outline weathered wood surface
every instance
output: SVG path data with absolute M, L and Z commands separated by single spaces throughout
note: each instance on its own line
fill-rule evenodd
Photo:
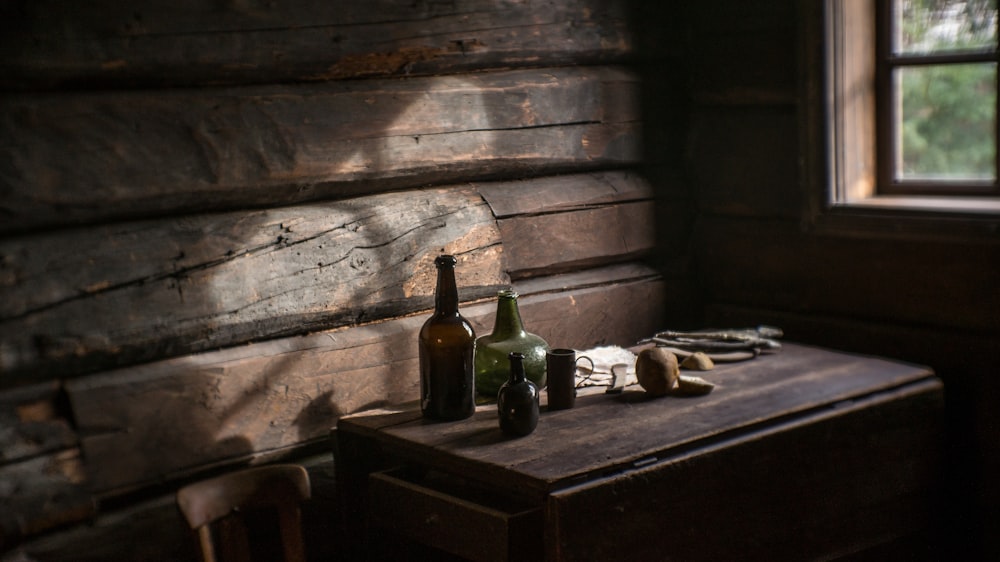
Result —
M 912 540 L 923 560 L 937 558 L 928 548 L 935 544 L 941 494 L 943 399 L 939 382 L 927 381 L 791 420 L 782 427 L 700 447 L 651 465 L 555 493 L 548 507 L 549 524 L 561 534 L 546 543 L 550 560 L 663 560 L 664 551 L 679 560 L 803 560 L 847 556 L 904 537 Z M 643 538 L 625 543 L 605 540 L 607 536 Z M 602 533 L 586 532 L 595 519 L 602 521 Z M 664 521 L 676 522 L 665 533 Z
M 722 366 L 704 375 L 718 385 L 711 395 L 698 398 L 649 398 L 639 389 L 611 397 L 602 392 L 579 397 L 576 409 L 545 413 L 533 435 L 511 441 L 496 430 L 495 411 L 482 406 L 473 418 L 460 423 L 428 425 L 412 409 L 400 415 L 363 415 L 340 420 L 337 435 L 352 446 L 342 447 L 337 466 L 348 476 L 370 459 L 351 456 L 369 445 L 394 467 L 399 461 L 462 477 L 462 481 L 500 496 L 512 495 L 546 507 L 549 523 L 544 532 L 548 559 L 662 559 L 675 539 L 682 559 L 753 558 L 840 555 L 909 533 L 932 531 L 936 513 L 943 423 L 943 385 L 924 367 L 788 344 L 781 352 L 743 363 Z M 600 520 L 611 535 L 594 535 L 594 519 Z M 678 521 L 673 532 L 664 534 L 663 521 Z M 715 544 L 709 536 L 724 537 Z
M 1000 362 L 1000 349 L 997 334 L 888 321 L 875 323 L 861 319 L 753 307 L 748 305 L 730 305 L 714 303 L 705 308 L 706 325 L 715 326 L 749 326 L 767 324 L 783 327 L 786 337 L 800 341 L 825 341 L 828 347 L 871 354 L 886 353 L 928 365 L 943 365 L 947 367 L 942 377 L 948 386 L 949 399 L 979 399 L 983 396 L 1000 396 L 1000 378 L 988 376 L 983 380 L 977 380 L 982 373 L 993 373 Z M 986 434 L 988 426 L 984 420 L 975 425 L 975 430 L 964 434 L 963 438 L 989 440 Z M 953 413 L 957 417 L 973 417 L 978 414 L 974 409 Z
M 404 471 L 387 471 L 371 475 L 367 486 L 368 516 L 374 533 L 391 538 L 400 536 L 457 556 L 462 560 L 471 560 L 479 562 L 533 562 L 542 560 L 542 511 L 538 506 L 530 507 L 520 506 L 504 497 L 486 498 L 478 494 L 475 501 L 466 501 L 479 490 L 470 490 L 451 476 L 436 475 L 429 478 L 411 477 Z M 392 557 L 373 556 L 372 559 L 398 558 Z M 378 545 L 370 549 L 378 551 Z
M 585 209 L 607 204 L 650 200 L 653 196 L 653 190 L 641 174 L 628 171 L 610 171 L 531 178 L 520 181 L 503 182 L 473 183 L 499 220 L 520 215 L 561 212 Z
M 89 2 L 86 8 L 60 0 L 5 3 L 0 8 L 0 88 L 14 89 L 118 87 L 276 82 L 396 75 L 439 74 L 498 67 L 579 64 L 622 60 L 632 49 L 623 3 L 610 0 L 565 0 L 560 2 L 469 0 L 448 2 L 397 0 L 362 2 L 229 3 L 212 5 L 197 1 L 157 2 Z
M 6 390 L 0 394 L 0 465 L 9 463 L 77 446 L 77 437 L 70 424 L 58 382 L 53 381 L 45 383 Z
M 197 547 L 197 535 L 191 531 L 177 507 L 174 492 L 165 492 L 153 498 L 122 506 L 106 507 L 85 524 L 53 532 L 22 543 L 12 550 L 0 553 L 0 562 L 104 562 L 111 560 L 118 562 L 197 562 L 201 560 Z M 331 514 L 336 512 L 338 506 L 334 491 L 335 483 L 331 457 L 327 454 L 314 457 L 300 457 L 290 460 L 306 467 L 309 472 L 312 496 L 303 506 L 303 533 L 309 560 L 341 559 L 351 537 L 344 537 Z
M 39 537 L 19 545 L 15 549 L 0 555 L 1 562 L 101 562 L 111 560 L 126 562 L 196 562 L 200 560 L 196 539 L 191 533 L 177 507 L 174 495 L 170 494 L 115 510 L 106 509 L 87 524 Z
M 225 460 L 235 461 L 266 451 L 292 447 L 324 437 L 340 415 L 416 399 L 418 395 L 416 335 L 426 316 L 421 314 L 384 322 L 254 344 L 78 378 L 66 384 L 94 492 L 111 495 L 192 473 L 205 466 Z M 650 268 L 634 265 L 620 265 L 603 269 L 527 281 L 513 285 L 521 294 L 520 309 L 527 326 L 557 346 L 586 347 L 599 344 L 629 345 L 658 329 L 665 285 Z M 495 300 L 462 307 L 480 335 L 492 330 Z
M 470 421 L 458 424 L 387 423 L 376 438 L 383 447 L 411 462 L 461 475 L 473 481 L 488 482 L 494 491 L 519 495 L 534 494 L 537 499 L 557 489 L 658 459 L 667 459 L 720 440 L 767 430 L 794 418 L 914 384 L 930 383 L 940 401 L 941 384 L 926 367 L 787 343 L 779 353 L 764 355 L 751 361 L 721 365 L 701 376 L 717 385 L 710 395 L 695 399 L 674 397 L 651 398 L 636 385 L 615 397 L 602 393 L 578 397 L 575 409 L 547 413 L 531 435 L 513 441 L 496 431 L 496 411 L 481 407 Z M 353 431 L 354 419 L 340 421 L 337 432 Z
M 606 172 L 560 176 L 529 181 L 482 184 L 479 189 L 497 217 L 504 245 L 507 270 L 514 279 L 544 273 L 573 270 L 615 261 L 625 261 L 651 253 L 655 239 L 655 219 L 651 188 L 639 175 L 627 172 Z
M 26 377 L 61 376 L 269 338 L 404 315 L 430 306 L 434 285 L 433 257 L 443 252 L 460 255 L 459 283 L 467 299 L 490 296 L 513 276 L 562 271 L 571 266 L 597 266 L 633 258 L 652 248 L 647 201 L 614 204 L 617 181 L 640 189 L 638 180 L 622 173 L 601 175 L 608 180 L 593 185 L 591 176 L 582 176 L 583 197 L 610 203 L 534 218 L 503 220 L 499 229 L 490 209 L 473 185 L 400 192 L 279 209 L 188 216 L 182 220 L 147 221 L 107 225 L 0 240 L 6 296 L 0 303 L 0 371 L 8 384 Z M 572 207 L 582 196 L 569 184 L 537 209 Z M 478 185 L 497 191 L 516 184 Z M 532 182 L 516 182 L 517 187 L 529 187 Z
M 7 156 L 0 160 L 1 232 L 165 214 L 292 203 L 323 198 L 337 198 L 452 181 L 522 177 L 630 164 L 639 160 L 635 75 L 613 67 L 569 67 L 396 80 L 352 81 L 305 85 L 277 85 L 226 89 L 11 95 L 0 98 L 0 145 Z
M 0 466 L 0 553 L 22 539 L 67 524 L 80 522 L 94 515 L 97 509 L 96 501 L 86 481 L 86 472 L 78 448 L 73 448 Z
M 219 215 L 190 216 L 182 220 L 118 224 L 0 241 L 8 286 L 0 307 L 0 335 L 4 377 L 27 372 L 36 379 L 47 373 L 66 375 L 94 368 L 192 352 L 257 339 L 394 316 L 430 305 L 436 273 L 432 261 L 439 253 L 459 254 L 463 289 L 468 297 L 487 296 L 508 280 L 502 268 L 500 237 L 490 210 L 473 188 L 457 188 L 395 193 L 306 206 Z
M 996 252 L 997 229 L 986 220 L 933 213 L 891 214 L 876 210 L 856 220 L 839 222 L 837 212 L 826 213 L 831 148 L 824 141 L 828 117 L 821 102 L 828 88 L 823 70 L 828 52 L 823 9 L 817 3 L 770 1 L 752 4 L 725 0 L 725 4 L 688 3 L 685 18 L 664 7 L 663 16 L 687 26 L 691 33 L 685 46 L 677 48 L 676 58 L 691 65 L 692 73 L 683 94 L 695 102 L 693 123 L 699 130 L 697 147 L 687 143 L 673 154 L 695 159 L 699 181 L 690 184 L 706 213 L 691 247 L 701 264 L 708 325 L 741 325 L 745 322 L 771 322 L 785 328 L 790 337 L 813 343 L 921 361 L 933 366 L 945 382 L 949 423 L 946 521 L 936 532 L 947 538 L 949 558 L 975 560 L 1000 559 L 1000 533 L 987 531 L 1000 528 L 1000 481 L 991 475 L 1000 473 L 1000 421 L 992 397 L 1000 395 L 996 366 L 1000 360 L 997 287 L 1000 282 L 1000 255 Z M 755 159 L 767 161 L 775 173 L 745 165 Z M 661 128 L 661 121 L 644 121 L 644 129 Z
M 992 264 L 1000 264 L 1000 246 L 989 244 L 959 245 L 921 241 L 864 240 L 842 237 L 803 236 L 797 223 L 728 217 L 701 220 L 697 234 L 696 250 L 700 256 L 708 302 L 750 305 L 756 308 L 797 313 L 917 326 L 928 325 L 984 335 L 1000 331 L 1000 290 L 1000 269 Z
M 507 259 L 507 266 L 512 278 L 526 277 L 554 271 L 565 271 L 597 265 L 611 261 L 623 261 L 640 257 L 651 252 L 654 246 L 654 203 L 648 201 L 585 210 L 571 213 L 542 214 L 498 221 Z
M 0 552 L 24 538 L 64 524 L 82 520 L 93 515 L 96 506 L 85 482 L 85 474 L 79 452 L 77 435 L 70 422 L 59 382 L 44 383 L 0 391 Z

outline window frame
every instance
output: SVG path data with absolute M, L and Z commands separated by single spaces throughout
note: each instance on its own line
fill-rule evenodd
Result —
M 898 179 L 896 166 L 897 136 L 896 123 L 898 116 L 895 100 L 896 88 L 893 83 L 893 72 L 898 69 L 969 63 L 997 63 L 997 50 L 963 51 L 940 51 L 932 54 L 920 53 L 895 54 L 891 38 L 895 35 L 893 5 L 898 0 L 875 0 L 874 40 L 876 53 L 875 72 L 876 126 L 876 192 L 885 195 L 937 195 L 948 197 L 965 195 L 997 197 L 1000 193 L 1000 133 L 997 129 L 1000 119 L 994 121 L 993 134 L 995 145 L 998 151 L 994 159 L 994 178 L 990 181 L 961 180 L 951 181 L 908 179 Z M 1000 107 L 995 107 L 995 115 L 1000 117 Z M 995 106 L 1000 103 L 1000 95 L 996 95 Z M 1000 83 L 995 82 L 993 86 L 1000 90 Z M 1000 71 L 996 75 L 1000 81 Z
M 800 144 L 802 148 L 803 229 L 818 234 L 855 237 L 948 240 L 981 243 L 1000 243 L 1000 197 L 978 196 L 887 195 L 877 193 L 875 62 L 875 14 L 877 0 L 826 0 L 798 3 L 800 54 L 799 92 Z

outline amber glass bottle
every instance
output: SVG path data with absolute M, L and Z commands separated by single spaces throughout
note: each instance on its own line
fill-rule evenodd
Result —
M 475 334 L 471 325 L 459 312 L 458 306 L 459 302 L 455 276 L 456 257 L 443 255 L 434 260 L 438 271 L 434 313 L 422 326 L 419 336 L 419 351 L 421 398 L 421 409 L 424 417 L 439 420 L 458 420 L 470 417 L 475 412 L 474 391 L 474 364 Z

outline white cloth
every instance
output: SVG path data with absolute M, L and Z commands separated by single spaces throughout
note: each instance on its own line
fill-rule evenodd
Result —
M 602 346 L 583 350 L 577 350 L 576 387 L 591 386 L 610 386 L 612 382 L 612 366 L 616 364 L 627 364 L 626 386 L 637 384 L 635 369 L 636 355 L 627 349 L 616 346 Z M 579 359 L 583 356 L 589 357 L 593 362 L 593 372 L 589 361 Z

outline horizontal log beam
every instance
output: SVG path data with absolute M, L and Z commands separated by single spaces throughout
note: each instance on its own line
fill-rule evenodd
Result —
M 73 448 L 11 464 L 0 466 L 0 532 L 0 553 L 23 539 L 64 525 L 81 522 L 96 514 L 96 502 L 86 482 L 86 475 L 79 449 Z
M 0 465 L 20 461 L 74 447 L 78 444 L 76 435 L 71 427 L 61 391 L 61 386 L 56 380 L 39 384 L 10 389 L 0 392 Z
M 418 398 L 416 335 L 426 316 L 420 314 L 383 322 L 184 357 L 68 381 L 67 389 L 81 436 L 92 488 L 98 494 L 113 495 L 156 482 L 174 479 L 225 459 L 237 459 L 272 450 L 290 448 L 324 437 L 339 416 L 375 407 L 395 405 Z M 514 286 L 521 294 L 521 312 L 527 327 L 556 345 L 583 348 L 600 344 L 628 345 L 658 329 L 664 291 L 663 283 L 648 267 L 623 265 L 609 268 L 529 281 Z M 479 334 L 491 332 L 496 303 L 493 299 L 462 307 Z
M 114 510 L 106 507 L 83 525 L 78 525 L 30 539 L 5 554 L 4 560 L 30 560 L 34 562 L 99 562 L 109 560 L 141 560 L 145 562 L 164 562 L 195 561 L 200 559 L 196 537 L 187 525 L 177 506 L 174 493 Z
M 475 184 L 497 218 L 503 241 L 507 272 L 515 279 L 624 261 L 648 254 L 654 246 L 654 207 L 652 189 L 640 175 L 624 171 L 558 176 L 521 181 Z
M 148 91 L 62 95 L 10 95 L 0 99 L 0 191 L 0 233 L 32 230 L 62 225 L 239 208 L 285 205 L 309 200 L 332 199 L 447 182 L 532 176 L 634 164 L 638 159 L 637 79 L 631 73 L 610 67 L 570 67 L 394 80 L 377 80 L 205 90 Z
M 504 182 L 396 192 L 303 206 L 105 225 L 0 240 L 5 298 L 0 303 L 0 387 L 50 376 L 67 376 L 244 343 L 406 315 L 431 306 L 434 281 L 433 257 L 443 252 L 460 255 L 459 284 L 467 300 L 489 296 L 511 279 L 625 261 L 652 248 L 651 211 L 650 189 L 635 176 L 621 172 L 543 180 L 547 197 L 530 199 L 498 224 L 480 192 L 517 194 L 531 189 L 533 181 Z
M 181 484 L 175 484 L 155 497 L 123 506 L 102 506 L 102 510 L 84 524 L 73 526 L 30 539 L 5 552 L 1 558 L 5 561 L 28 560 L 35 562 L 104 562 L 110 560 L 130 560 L 146 562 L 175 562 L 200 560 L 197 536 L 188 526 L 177 506 L 174 489 Z M 285 460 L 303 465 L 309 472 L 312 497 L 302 505 L 302 532 L 308 554 L 315 559 L 336 559 L 346 551 L 345 539 L 332 515 L 339 507 L 335 495 L 335 482 L 330 454 L 313 457 L 300 457 Z
M 0 303 L 0 374 L 9 379 L 23 373 L 36 380 L 46 374 L 68 374 L 209 349 L 256 339 L 286 335 L 400 315 L 431 306 L 436 272 L 432 261 L 441 252 L 460 256 L 460 282 L 468 298 L 487 296 L 509 280 L 502 268 L 499 233 L 489 208 L 471 187 L 393 193 L 322 204 L 252 212 L 193 216 L 180 220 L 140 222 L 55 233 L 0 242 L 0 253 L 14 283 Z
M 1000 263 L 1000 246 L 989 244 L 958 245 L 941 242 L 857 239 L 846 237 L 803 235 L 799 221 L 706 216 L 699 220 L 695 238 L 707 303 L 778 310 L 808 316 L 815 315 L 850 318 L 877 325 L 890 324 L 921 326 L 971 333 L 996 333 L 1000 328 L 1000 300 L 998 268 L 983 265 Z
M 639 258 L 651 252 L 655 245 L 654 220 L 654 205 L 652 201 L 642 201 L 613 206 L 607 206 L 573 212 L 527 216 L 501 220 L 499 224 L 511 277 L 516 279 L 554 271 L 565 271 L 617 261 Z
M 654 196 L 651 187 L 641 175 L 626 171 L 611 171 L 533 178 L 521 181 L 504 182 L 474 183 L 499 220 L 521 215 L 561 212 L 578 210 L 616 203 L 651 200 Z
M 0 89 L 80 88 L 253 83 L 449 73 L 511 66 L 581 64 L 620 60 L 632 51 L 623 4 L 607 0 L 566 0 L 554 3 L 476 0 L 446 2 L 381 0 L 346 5 L 321 1 L 248 5 L 241 3 L 208 4 L 196 1 L 158 2 L 92 2 L 82 10 L 58 0 L 0 5 Z

